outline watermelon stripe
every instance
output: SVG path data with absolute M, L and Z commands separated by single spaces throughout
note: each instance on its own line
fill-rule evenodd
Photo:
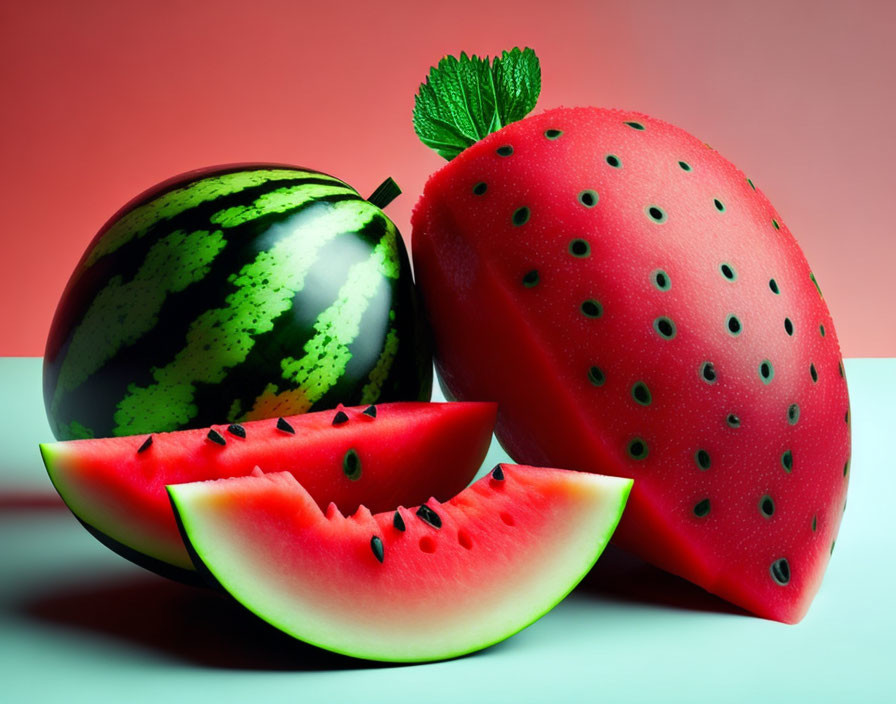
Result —
M 194 401 L 195 382 L 218 383 L 225 377 L 226 369 L 243 362 L 254 344 L 254 336 L 271 329 L 275 318 L 291 307 L 294 295 L 304 287 L 305 277 L 314 264 L 322 246 L 341 232 L 360 229 L 370 220 L 372 209 L 359 208 L 355 200 L 335 203 L 303 213 L 303 225 L 276 242 L 269 250 L 262 251 L 230 279 L 236 290 L 228 296 L 224 307 L 206 311 L 194 321 L 187 333 L 185 344 L 169 364 L 152 372 L 155 384 L 145 387 L 130 386 L 127 395 L 119 402 L 115 415 L 115 434 L 130 434 L 131 430 L 149 425 L 159 431 L 182 427 L 198 413 Z M 207 345 L 225 352 L 209 358 L 202 354 Z
M 388 376 L 398 350 L 399 342 L 397 330 L 393 327 L 388 330 L 382 350 L 375 365 L 368 376 L 368 383 L 362 388 L 361 404 L 369 404 L 375 402 L 380 396 L 383 385 Z M 390 321 L 394 320 L 395 316 L 394 310 L 390 310 Z
M 270 214 L 292 211 L 304 205 L 326 197 L 344 195 L 353 196 L 358 200 L 363 200 L 354 190 L 343 184 L 324 185 L 318 184 L 310 185 L 302 184 L 297 186 L 283 187 L 260 196 L 251 204 L 230 207 L 213 214 L 210 219 L 212 223 L 224 228 L 234 228 Z
M 216 200 L 224 196 L 238 193 L 252 187 L 259 186 L 273 180 L 295 181 L 310 178 L 341 184 L 337 179 L 312 171 L 299 171 L 292 169 L 263 169 L 252 171 L 239 171 L 206 177 L 182 187 L 167 192 L 145 204 L 135 208 L 115 222 L 103 235 L 84 262 L 84 267 L 90 267 L 99 259 L 115 251 L 131 240 L 141 238 L 160 221 L 169 220 L 203 203 Z

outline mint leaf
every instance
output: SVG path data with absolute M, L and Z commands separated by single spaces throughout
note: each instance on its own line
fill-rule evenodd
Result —
M 421 141 L 448 160 L 454 158 L 464 149 L 507 124 L 522 119 L 534 108 L 541 88 L 540 65 L 533 50 L 516 48 L 493 59 L 470 56 L 462 52 L 459 59 L 448 55 L 431 68 L 426 82 L 421 85 L 416 96 L 413 118 L 414 128 Z

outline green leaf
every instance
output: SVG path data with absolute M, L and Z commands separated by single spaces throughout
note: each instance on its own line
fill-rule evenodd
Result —
M 431 68 L 426 82 L 421 84 L 415 99 L 413 121 L 416 133 L 422 142 L 449 160 L 480 139 L 510 123 L 524 118 L 534 107 L 540 91 L 541 81 L 539 61 L 533 50 L 515 48 L 493 59 L 461 53 L 460 58 L 445 56 L 436 67 Z

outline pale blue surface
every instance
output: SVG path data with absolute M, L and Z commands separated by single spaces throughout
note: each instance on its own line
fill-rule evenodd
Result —
M 893 512 L 896 469 L 892 447 L 896 428 L 896 360 L 849 360 L 846 365 L 853 410 L 854 447 L 848 508 L 826 580 L 806 619 L 795 627 L 744 616 L 697 588 L 614 551 L 607 552 L 580 588 L 538 623 L 509 640 L 477 655 L 443 663 L 409 666 L 372 666 L 304 647 L 259 624 L 221 598 L 156 577 L 112 554 L 85 532 L 64 508 L 58 508 L 39 458 L 36 442 L 51 439 L 40 398 L 40 360 L 0 358 L 0 701 L 11 704 L 52 701 L 129 704 L 190 701 L 239 702 L 427 702 L 647 702 L 654 704 L 681 702 L 896 702 L 896 623 Z M 486 463 L 487 467 L 506 457 L 494 446 Z

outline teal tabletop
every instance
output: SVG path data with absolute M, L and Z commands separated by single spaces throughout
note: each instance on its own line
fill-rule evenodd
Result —
M 896 702 L 896 610 L 892 596 L 896 579 L 894 530 L 885 519 L 896 491 L 896 462 L 891 444 L 896 428 L 896 359 L 851 359 L 846 366 L 852 403 L 854 448 L 847 511 L 826 578 L 806 618 L 794 627 L 755 618 L 684 581 L 664 573 L 611 547 L 575 591 L 547 616 L 508 640 L 474 655 L 440 663 L 400 666 L 369 663 L 331 654 L 296 642 L 255 619 L 222 596 L 164 580 L 116 556 L 88 534 L 58 499 L 43 469 L 36 444 L 52 439 L 42 407 L 40 359 L 0 357 L 0 701 L 12 704 L 53 701 L 77 704 L 163 702 L 399 702 L 406 699 L 433 704 L 441 702 L 713 702 Z M 494 442 L 483 469 L 507 459 Z

